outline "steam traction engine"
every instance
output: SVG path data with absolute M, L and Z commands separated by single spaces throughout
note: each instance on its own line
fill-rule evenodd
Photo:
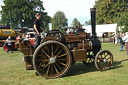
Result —
M 26 64 L 26 69 L 29 70 L 33 70 L 35 69 L 37 73 L 41 76 L 45 78 L 57 78 L 62 76 L 66 74 L 66 73 L 69 69 L 71 65 L 78 61 L 82 61 L 84 64 L 89 65 L 95 64 L 96 68 L 101 71 L 102 71 L 106 70 L 110 68 L 113 62 L 113 55 L 107 50 L 101 50 L 101 44 L 99 40 L 97 39 L 95 31 L 95 17 L 96 13 L 95 8 L 92 8 L 91 11 L 92 32 L 92 36 L 90 40 L 87 40 L 85 31 L 83 29 L 79 29 L 77 33 L 78 34 L 76 34 L 72 36 L 69 35 L 67 36 L 63 33 L 58 30 L 52 30 L 48 32 L 44 39 L 42 39 L 41 43 L 36 49 L 36 50 L 33 49 L 29 41 L 27 40 L 22 40 L 19 42 L 19 46 L 20 50 L 24 55 L 24 57 Z

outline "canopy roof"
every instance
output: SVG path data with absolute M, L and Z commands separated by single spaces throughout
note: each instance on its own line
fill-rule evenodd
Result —
M 109 32 L 114 32 L 118 31 L 117 26 L 117 24 L 104 24 L 102 25 L 96 25 L 96 33 L 100 33 Z M 92 32 L 91 25 L 87 25 L 89 26 L 84 26 L 82 27 L 87 30 L 84 30 L 88 33 L 91 33 Z

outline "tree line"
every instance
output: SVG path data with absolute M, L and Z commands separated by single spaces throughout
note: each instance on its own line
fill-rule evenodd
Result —
M 97 12 L 96 19 L 97 19 L 96 23 L 99 24 L 107 24 L 118 23 L 118 27 L 119 25 L 122 29 L 123 27 L 122 32 L 124 32 L 128 31 L 128 21 L 127 23 L 128 19 L 128 0 L 97 0 L 95 6 L 93 7 L 95 7 Z
M 52 23 L 52 28 L 55 29 L 59 29 L 59 28 L 68 26 L 67 20 L 68 22 L 68 20 L 65 15 L 63 11 L 58 11 L 54 14 L 53 18 L 47 15 L 47 12 L 44 12 L 45 8 L 44 9 L 43 2 L 40 0 L 8 0 L 4 0 L 4 6 L 0 6 L 2 7 L 2 10 L 0 12 L 2 17 L 0 22 L 1 24 L 12 25 L 10 26 L 14 28 L 23 27 L 33 27 L 33 22 L 35 18 L 35 13 L 40 12 L 42 16 L 41 17 L 41 24 L 44 29 L 45 27 L 45 30 L 48 30 L 48 23 Z M 95 7 L 97 12 L 96 19 L 96 23 L 99 24 L 107 24 L 118 23 L 118 26 L 122 27 L 124 32 L 128 31 L 128 22 L 127 24 L 128 18 L 128 0 L 96 0 L 95 3 L 94 7 Z M 72 20 L 72 26 L 77 26 L 81 25 L 77 18 L 74 18 L 73 22 Z M 84 25 L 90 25 L 91 23 L 90 19 L 89 21 L 85 21 Z
M 1 17 L 1 21 L 0 23 L 2 24 L 9 25 L 13 28 L 28 27 L 33 27 L 33 23 L 35 18 L 35 15 L 37 12 L 41 14 L 42 15 L 41 18 L 41 24 L 43 28 L 47 28 L 44 30 L 48 30 L 48 23 L 52 22 L 51 21 L 51 17 L 47 15 L 47 12 L 44 12 L 45 8 L 43 6 L 43 2 L 40 0 L 4 0 L 3 3 L 4 1 L 4 6 L 1 6 L 2 10 L 0 11 Z
M 60 11 L 56 12 L 53 18 L 47 15 L 47 12 L 44 12 L 45 8 L 44 9 L 43 2 L 40 0 L 21 0 L 23 1 L 19 0 L 4 0 L 3 3 L 4 1 L 4 6 L 1 6 L 2 10 L 0 11 L 1 17 L 0 25 L 1 24 L 9 25 L 13 28 L 31 27 L 33 27 L 33 22 L 35 18 L 35 13 L 39 12 L 42 16 L 41 17 L 41 24 L 43 28 L 47 31 L 48 31 L 48 23 L 52 23 L 52 28 L 54 29 L 58 29 L 62 27 L 68 26 L 68 22 L 67 22 L 68 20 L 65 15 L 64 12 Z M 72 25 L 74 26 L 79 24 L 80 23 L 77 19 L 76 17 L 73 21 Z

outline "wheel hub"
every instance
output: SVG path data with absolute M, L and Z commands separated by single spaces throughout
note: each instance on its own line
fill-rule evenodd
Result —
M 52 57 L 51 59 L 50 57 L 50 64 L 52 64 L 56 62 L 56 58 Z
M 104 59 L 104 62 L 107 62 L 107 59 Z

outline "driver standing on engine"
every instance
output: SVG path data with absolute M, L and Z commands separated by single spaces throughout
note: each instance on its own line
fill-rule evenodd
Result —
M 41 17 L 40 13 L 36 13 L 35 17 L 36 17 L 35 21 L 34 22 L 34 30 L 35 30 L 37 34 L 35 38 L 34 47 L 35 50 L 39 45 L 41 40 L 41 38 L 40 34 L 43 29 L 40 25 L 40 21 Z

